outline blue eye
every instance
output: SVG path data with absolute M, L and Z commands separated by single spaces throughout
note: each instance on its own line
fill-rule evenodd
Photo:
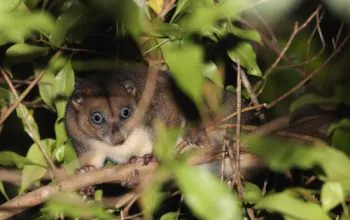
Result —
M 125 106 L 121 108 L 119 112 L 119 115 L 121 119 L 126 119 L 130 117 L 132 113 L 132 110 L 128 107 Z
M 100 125 L 104 123 L 105 121 L 105 119 L 104 115 L 100 112 L 95 112 L 91 114 L 91 121 L 93 124 Z

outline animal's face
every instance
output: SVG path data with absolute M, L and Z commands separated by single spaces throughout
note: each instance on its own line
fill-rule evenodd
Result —
M 124 128 L 129 119 L 133 116 L 137 103 L 137 92 L 135 83 L 129 80 L 122 82 L 118 82 L 106 81 L 105 80 L 98 83 L 87 83 L 75 91 L 72 98 L 71 103 L 77 114 L 77 124 L 81 131 L 88 136 L 87 138 L 101 141 L 113 146 L 117 146 L 123 144 L 127 137 L 129 132 Z

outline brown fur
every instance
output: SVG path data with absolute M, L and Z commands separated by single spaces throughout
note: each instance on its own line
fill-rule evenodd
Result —
M 146 68 L 133 70 L 127 69 L 120 69 L 113 73 L 99 74 L 89 77 L 77 85 L 67 106 L 65 121 L 68 134 L 72 141 L 75 149 L 83 165 L 92 165 L 96 167 L 102 167 L 106 158 L 118 163 L 125 163 L 133 156 L 141 156 L 152 153 L 155 136 L 153 127 L 156 120 L 162 120 L 167 127 L 180 127 L 186 121 L 184 115 L 179 109 L 172 96 L 169 83 L 170 83 L 169 76 L 164 72 L 160 72 L 157 79 L 156 90 L 149 107 L 142 121 L 129 131 L 124 131 L 123 126 L 128 120 L 122 120 L 118 117 L 120 109 L 124 106 L 129 106 L 135 110 L 145 87 L 147 72 Z M 224 96 L 224 104 L 218 113 L 221 115 L 226 115 L 236 110 L 236 97 L 234 93 L 226 93 Z M 192 140 L 195 145 L 200 145 L 203 138 L 206 135 L 200 127 L 195 127 L 195 131 L 192 136 L 190 130 L 184 136 L 186 140 Z M 106 123 L 101 126 L 97 126 L 92 123 L 90 117 L 93 112 L 101 112 L 105 115 Z M 242 114 L 242 123 L 246 123 L 251 118 L 250 114 Z M 256 163 L 246 160 L 255 167 Z M 223 142 L 223 132 L 219 139 Z M 235 117 L 230 121 L 235 123 Z M 187 127 L 194 127 L 187 123 Z
M 143 156 L 143 154 L 152 153 L 152 147 L 154 139 L 153 123 L 156 119 L 160 119 L 167 125 L 180 126 L 183 119 L 182 115 L 171 97 L 166 73 L 161 73 L 157 85 L 155 94 L 143 120 L 130 131 L 123 130 L 123 126 L 129 120 L 121 120 L 119 117 L 119 110 L 124 106 L 130 106 L 135 113 L 137 105 L 145 86 L 145 82 L 147 71 L 146 69 L 137 69 L 133 71 L 129 70 L 119 70 L 114 73 L 104 73 L 93 75 L 77 85 L 73 94 L 67 105 L 65 121 L 68 134 L 72 141 L 78 156 L 89 155 L 95 158 L 85 159 L 86 163 L 99 167 L 103 165 L 104 160 L 108 158 L 117 163 L 125 163 L 132 156 Z M 92 123 L 90 117 L 93 112 L 102 112 L 107 121 L 102 126 L 98 126 Z

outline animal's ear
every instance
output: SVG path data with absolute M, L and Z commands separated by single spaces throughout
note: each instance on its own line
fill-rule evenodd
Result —
M 74 108 L 78 111 L 80 108 L 83 102 L 83 96 L 82 92 L 78 91 L 76 91 L 72 96 L 72 97 L 71 101 Z
M 74 91 L 72 95 L 71 101 L 73 106 L 76 110 L 79 110 L 83 102 L 83 98 L 84 90 L 83 86 L 84 80 L 80 78 L 76 77 L 75 80 L 75 87 Z
M 133 96 L 137 96 L 138 94 L 138 92 L 135 82 L 131 80 L 127 80 L 123 82 L 123 85 L 127 93 Z

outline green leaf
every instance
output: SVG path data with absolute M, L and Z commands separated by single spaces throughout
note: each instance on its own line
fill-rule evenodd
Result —
M 306 94 L 299 98 L 291 104 L 290 111 L 293 112 L 307 105 L 316 104 L 337 104 L 340 102 L 334 97 L 329 98 L 325 97 L 322 97 L 317 95 L 311 94 Z
M 55 110 L 53 96 L 53 89 L 55 82 L 55 75 L 50 71 L 45 71 L 45 72 L 39 84 L 38 83 L 40 97 L 41 97 L 44 102 L 49 106 L 51 110 Z
M 46 56 L 48 53 L 49 49 L 45 47 L 34 46 L 26 44 L 20 43 L 14 45 L 7 49 L 6 54 L 6 62 L 11 63 L 9 64 L 25 62 L 29 62 L 40 56 Z
M 287 217 L 294 219 L 313 220 L 317 219 L 318 220 L 326 220 L 330 219 L 320 206 L 317 204 L 309 202 L 306 202 L 296 196 L 294 192 L 288 191 L 284 191 L 284 192 L 268 195 L 263 198 L 256 204 L 255 208 L 261 209 L 265 209 L 272 212 L 278 212 Z
M 34 9 L 42 0 L 22 0 L 25 5 L 30 9 Z
M 180 13 L 183 13 L 188 5 L 189 1 L 187 0 L 178 0 L 176 3 L 176 8 L 174 13 L 172 17 L 170 22 L 172 23 Z
M 94 217 L 98 219 L 116 219 L 104 209 L 101 204 L 95 203 L 88 203 L 84 201 L 82 197 L 75 193 L 71 192 L 61 192 L 56 194 L 47 201 L 42 211 L 49 214 L 54 218 L 57 216 L 57 213 L 62 213 L 62 215 L 72 219 L 81 218 L 85 219 Z
M 65 144 L 68 138 L 65 127 L 64 122 L 64 120 L 58 118 L 55 124 L 56 143 L 54 150 L 54 156 L 57 161 L 62 162 L 64 158 L 65 153 Z
M 7 201 L 10 200 L 6 192 L 3 184 L 1 180 L 0 182 L 0 193 L 4 196 Z
M 22 0 L 2 0 L 0 6 L 0 11 L 1 13 L 6 12 L 13 12 L 18 11 L 22 9 L 23 11 L 23 5 L 21 1 Z
M 17 154 L 18 153 L 7 151 L 3 151 L 1 152 L 0 153 L 0 164 L 6 166 L 15 165 L 19 168 L 21 168 L 25 165 L 38 165 L 40 164 L 36 163 L 29 159 Z
M 257 22 L 261 22 L 260 18 L 261 16 L 268 25 L 273 25 L 278 21 L 279 21 L 284 17 L 285 17 L 299 5 L 302 1 L 300 0 L 271 0 L 267 1 L 262 4 L 257 4 L 256 7 L 251 7 L 244 11 L 247 18 L 251 21 Z M 259 17 L 255 15 L 258 13 Z
M 255 203 L 262 198 L 263 194 L 258 186 L 254 184 L 249 182 L 245 182 L 244 185 L 244 200 L 247 202 Z
M 178 214 L 175 212 L 169 212 L 161 216 L 160 220 L 177 220 L 178 218 Z
M 185 30 L 191 32 L 196 32 L 201 31 L 201 32 L 212 29 L 215 25 L 214 26 L 215 22 L 221 19 L 227 19 L 237 17 L 241 11 L 246 5 L 246 1 L 240 0 L 223 0 L 216 4 L 210 3 L 203 5 L 199 6 L 195 3 L 190 5 L 192 6 L 187 8 L 188 13 L 189 11 L 189 15 L 179 21 L 180 26 Z
M 166 23 L 160 19 L 153 19 L 153 20 L 146 24 L 144 29 L 147 34 L 153 36 L 160 38 L 161 37 L 168 37 L 171 41 L 183 38 L 184 34 L 183 30 L 176 24 L 172 24 Z
M 243 29 L 233 26 L 232 25 L 232 29 L 231 29 L 233 34 L 239 37 L 247 40 L 251 40 L 256 42 L 262 44 L 261 37 L 258 31 L 257 30 L 249 29 Z
M 156 156 L 158 160 L 159 160 L 166 165 L 170 165 L 174 159 L 175 155 L 175 150 L 176 142 L 180 135 L 181 134 L 179 129 L 166 129 L 165 125 L 161 123 L 163 122 L 158 121 L 155 125 L 157 137 L 155 145 L 154 153 Z
M 145 219 L 152 219 L 152 216 L 166 196 L 165 192 L 161 192 L 162 182 L 158 181 L 156 181 L 157 179 L 156 177 L 149 185 L 148 183 L 146 190 L 145 190 L 141 199 L 143 209 L 142 209 L 145 214 Z
M 323 209 L 328 212 L 339 204 L 345 202 L 345 196 L 342 185 L 340 183 L 336 182 L 327 182 L 322 186 L 321 195 L 321 200 Z
M 29 136 L 34 140 L 40 140 L 40 137 L 38 127 L 35 121 L 33 116 L 33 112 L 28 110 L 27 107 L 22 104 L 19 104 L 16 110 L 17 115 L 22 121 L 22 122 L 24 129 Z
M 345 189 L 350 189 L 350 173 L 343 167 L 350 167 L 350 159 L 343 153 L 335 149 L 323 145 L 319 143 L 315 146 L 310 146 L 275 138 L 265 137 L 259 137 L 247 136 L 245 139 L 246 143 L 250 150 L 263 158 L 271 169 L 282 172 L 295 167 L 303 169 L 308 169 L 317 165 L 321 167 L 326 175 L 326 179 L 329 181 L 336 181 L 341 183 Z
M 174 77 L 178 86 L 182 89 L 182 91 L 186 94 L 198 105 L 202 103 L 203 69 L 203 61 L 204 57 L 203 53 L 202 48 L 194 44 L 190 44 L 180 45 L 174 42 L 169 42 L 160 47 L 163 53 L 163 55 L 165 60 L 170 69 L 171 73 Z
M 26 38 L 35 31 L 38 31 L 42 33 L 47 34 L 51 32 L 54 28 L 54 23 L 51 16 L 48 14 L 41 12 L 26 13 L 24 12 L 10 13 L 2 12 L 0 15 L 0 27 L 1 31 L 0 40 L 0 46 L 9 42 L 19 43 L 23 43 Z
M 220 74 L 218 74 L 218 69 L 215 63 L 214 62 L 210 62 L 210 63 L 205 64 L 204 69 L 203 76 L 209 79 L 217 86 L 221 88 L 224 88 L 223 80 L 220 78 Z
M 180 189 L 184 196 L 185 201 L 196 215 L 201 219 L 206 219 L 210 220 L 215 219 L 225 220 L 234 219 L 242 219 L 242 212 L 239 199 L 237 197 L 230 189 L 208 170 L 201 169 L 197 167 L 193 167 L 183 164 L 179 164 L 172 168 L 176 181 Z
M 52 45 L 57 47 L 61 46 L 64 41 L 64 39 L 68 30 L 87 14 L 90 9 L 83 3 L 79 1 L 73 1 L 75 2 L 71 2 L 70 7 L 60 15 L 57 19 L 56 23 L 56 27 L 52 33 L 49 38 L 50 42 Z
M 62 70 L 56 75 L 55 79 L 55 83 L 53 89 L 53 94 L 55 101 L 55 105 L 57 112 L 58 116 L 58 120 L 64 117 L 67 101 L 74 89 L 74 82 L 75 84 L 74 73 L 71 65 L 69 61 Z
M 2 87 L 0 87 L 0 108 L 2 108 L 9 105 L 11 98 L 11 91 Z
M 28 165 L 24 166 L 22 173 L 22 178 L 20 190 L 20 193 L 24 192 L 32 183 L 38 180 L 44 176 L 47 171 L 47 164 L 46 160 L 41 151 L 38 145 L 34 143 L 30 148 L 27 154 L 26 158 L 39 164 L 41 166 L 32 165 Z M 40 141 L 40 145 L 41 145 L 47 153 L 50 157 L 52 149 L 55 143 L 55 140 L 51 139 L 45 139 Z
M 249 75 L 253 75 L 255 76 L 262 77 L 262 73 L 259 67 L 256 62 L 256 55 L 252 47 L 249 43 L 243 42 L 238 44 L 235 48 L 228 51 L 228 54 L 232 61 L 236 62 L 240 61 L 240 65 L 246 68 Z
M 75 174 L 75 170 L 80 167 L 80 164 L 76 153 L 70 141 L 67 141 L 67 143 L 61 147 L 64 154 L 64 160 L 63 158 L 64 167 L 68 174 L 73 175 Z
M 342 128 L 338 128 L 340 129 L 337 129 L 333 132 L 331 140 L 332 142 L 332 146 L 333 146 L 347 154 L 349 157 L 350 155 L 350 131 Z
M 325 2 L 334 13 L 338 16 L 340 15 L 343 19 L 349 23 L 350 23 L 349 5 L 349 1 L 347 0 L 326 0 Z

